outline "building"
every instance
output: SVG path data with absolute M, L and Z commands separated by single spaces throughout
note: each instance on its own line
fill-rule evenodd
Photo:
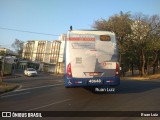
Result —
M 65 50 L 65 46 L 66 34 L 62 34 L 59 38 L 59 39 L 61 42 L 59 54 L 58 65 L 57 63 L 57 68 L 56 72 L 59 74 L 63 74 L 64 72 L 64 61 L 65 63 L 64 59 L 65 55 L 65 51 L 63 50 Z
M 15 70 L 17 64 L 16 59 L 17 61 L 16 55 L 18 55 L 9 49 L 5 48 L 0 48 L 0 52 L 2 52 L 2 54 L 0 56 L 0 73 L 1 71 L 3 75 L 2 76 L 4 75 L 13 74 Z
M 24 43 L 23 47 L 22 58 L 28 60 L 32 60 L 33 55 L 34 57 L 33 53 L 34 55 L 33 51 L 35 46 L 35 41 L 29 41 L 25 43 Z
M 58 62 L 59 56 L 60 47 L 61 43 L 60 41 L 56 40 L 49 42 L 51 41 L 41 40 L 31 40 L 33 41 L 28 41 L 25 43 L 24 44 L 23 50 L 22 57 L 24 60 L 28 60 L 33 62 L 41 64 L 40 65 L 39 70 L 42 71 L 51 72 L 55 72 L 56 70 L 56 66 Z
M 49 54 L 50 50 L 51 42 L 49 41 L 38 41 L 38 45 L 36 47 L 35 45 L 36 52 L 35 50 L 36 55 L 35 53 L 35 59 L 32 61 L 41 62 L 49 63 L 49 58 L 50 52 Z
M 49 62 L 49 54 L 50 46 L 51 42 L 49 41 L 43 40 L 37 41 L 39 40 L 32 40 L 34 41 L 29 41 L 25 43 L 24 42 L 22 57 L 24 59 L 36 62 Z
M 51 41 L 50 47 L 47 47 L 50 49 L 48 49 L 44 58 L 46 60 L 42 63 L 40 63 L 40 68 L 39 69 L 40 71 L 51 72 L 57 73 L 56 70 L 58 64 L 59 54 L 61 42 L 57 40 L 53 40 L 55 41 Z
M 52 41 L 51 44 L 50 52 L 49 59 L 50 61 L 49 62 L 53 64 L 57 64 L 59 58 L 59 54 L 60 50 L 61 41 L 55 40 L 56 41 Z
M 17 54 L 11 50 L 6 48 L 0 48 L 0 52 L 4 52 L 7 56 L 8 55 L 16 56 Z
M 22 56 L 23 59 L 33 61 L 31 62 L 39 63 L 39 71 L 53 72 L 56 73 L 64 73 L 64 54 L 65 42 L 66 36 L 67 35 L 63 34 L 59 37 L 59 40 L 50 41 L 40 40 L 41 41 L 35 40 L 29 41 L 24 44 Z

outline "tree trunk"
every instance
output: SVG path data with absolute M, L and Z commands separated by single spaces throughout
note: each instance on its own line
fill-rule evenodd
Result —
M 147 67 L 146 74 L 149 75 L 150 73 L 149 72 L 150 68 L 150 64 L 149 57 L 147 63 Z
M 145 74 L 145 59 L 144 50 L 143 49 L 141 50 L 142 62 L 141 70 L 142 74 L 140 75 L 144 76 Z
M 156 66 L 157 65 L 153 64 L 153 74 L 155 74 L 156 70 Z
M 119 63 L 121 68 L 120 75 L 123 75 L 121 76 L 125 77 L 124 67 L 122 61 L 122 54 L 120 52 L 119 57 Z
M 134 76 L 134 72 L 133 61 L 131 64 L 132 76 Z
M 147 67 L 146 74 L 149 75 L 149 71 L 150 67 L 148 63 L 147 62 Z
M 2 80 L 2 75 L 0 73 L 0 84 L 2 84 L 3 78 Z

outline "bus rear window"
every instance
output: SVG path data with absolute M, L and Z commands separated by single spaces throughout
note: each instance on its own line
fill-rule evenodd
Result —
M 107 35 L 100 35 L 100 40 L 103 41 L 111 41 L 111 37 Z

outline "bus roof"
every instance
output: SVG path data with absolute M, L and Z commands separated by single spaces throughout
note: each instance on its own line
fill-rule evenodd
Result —
M 67 33 L 83 34 L 95 34 L 99 35 L 106 34 L 115 35 L 115 33 L 110 31 L 106 31 L 92 30 L 71 30 Z

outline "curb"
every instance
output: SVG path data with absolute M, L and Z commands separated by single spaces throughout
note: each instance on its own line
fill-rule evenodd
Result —
M 11 89 L 4 90 L 0 91 L 0 95 L 2 95 L 2 94 L 10 92 L 20 87 L 22 85 L 18 84 L 16 86 Z
M 12 76 L 7 76 L 1 78 L 4 79 L 14 78 L 23 77 L 20 75 L 16 75 Z

